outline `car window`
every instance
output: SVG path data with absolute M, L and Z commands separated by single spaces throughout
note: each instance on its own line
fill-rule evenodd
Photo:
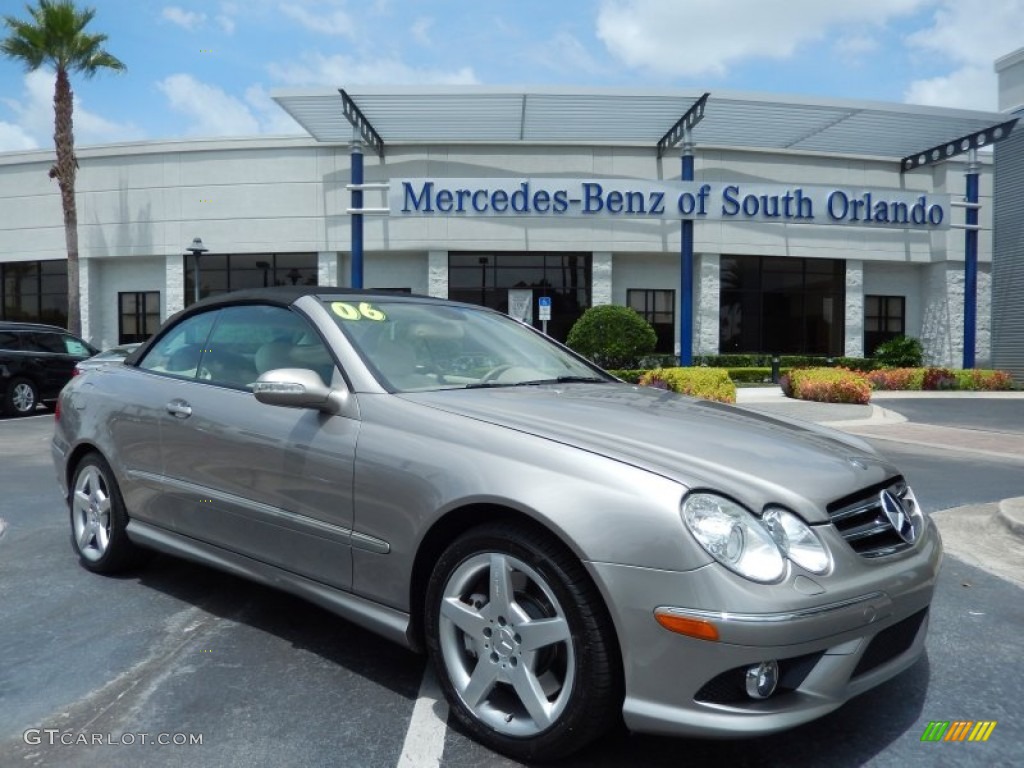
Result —
M 187 318 L 173 327 L 156 342 L 139 362 L 138 366 L 143 369 L 192 379 L 197 375 L 200 357 L 215 320 L 216 311 L 211 311 Z
M 65 335 L 60 338 L 64 347 L 63 351 L 69 354 L 77 356 L 90 356 L 96 353 L 91 349 L 81 340 L 69 335 Z
M 218 383 L 236 387 L 247 387 L 266 371 L 281 368 L 305 368 L 315 371 L 327 385 L 332 382 L 335 368 L 333 360 L 325 345 L 307 320 L 296 312 L 283 307 L 255 305 L 224 308 L 220 313 L 200 362 L 200 377 Z
M 188 318 L 170 330 L 149 350 L 139 363 L 140 368 L 182 377 L 195 378 L 215 384 L 236 388 L 247 388 L 265 371 L 280 368 L 308 368 L 317 372 L 326 383 L 332 383 L 335 367 L 333 359 L 320 338 L 306 319 L 287 308 L 261 305 L 245 305 L 225 308 Z
M 4 331 L 0 331 L 0 349 L 11 350 L 16 350 L 21 349 L 20 339 L 21 335 L 13 332 Z
M 49 332 L 33 332 L 29 337 L 31 340 L 32 351 L 55 353 L 66 354 L 66 349 L 60 334 Z

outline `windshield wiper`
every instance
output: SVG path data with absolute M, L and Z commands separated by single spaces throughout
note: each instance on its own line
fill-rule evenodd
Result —
M 608 383 L 606 379 L 594 376 L 566 376 L 545 379 L 527 380 L 514 382 L 486 381 L 472 383 L 465 385 L 466 389 L 480 388 L 534 386 L 567 383 Z
M 557 377 L 556 382 L 559 383 L 608 383 L 608 379 L 595 376 L 571 376 L 567 375 Z

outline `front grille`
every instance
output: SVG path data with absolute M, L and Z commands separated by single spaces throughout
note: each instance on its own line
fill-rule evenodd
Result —
M 851 676 L 855 678 L 872 670 L 886 663 L 902 654 L 910 648 L 928 612 L 927 608 L 878 633 L 872 640 Z
M 720 674 L 705 684 L 695 695 L 695 700 L 700 702 L 722 704 L 732 704 L 753 701 L 746 693 L 745 683 L 747 666 L 729 670 Z M 797 689 L 825 653 L 817 652 L 798 657 L 779 660 L 779 683 L 773 696 L 792 691 Z
M 882 557 L 910 548 L 913 544 L 905 541 L 893 526 L 883 509 L 880 496 L 881 492 L 887 490 L 898 498 L 905 505 L 913 505 L 913 500 L 908 498 L 908 486 L 901 476 L 875 485 L 830 503 L 827 508 L 832 523 L 854 551 L 866 558 Z

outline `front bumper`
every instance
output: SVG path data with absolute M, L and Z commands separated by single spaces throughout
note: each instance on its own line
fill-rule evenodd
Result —
M 796 570 L 778 585 L 754 585 L 713 564 L 690 572 L 671 572 L 596 563 L 589 564 L 611 610 L 622 650 L 626 689 L 623 714 L 628 728 L 641 732 L 708 737 L 756 736 L 785 730 L 827 714 L 854 697 L 906 670 L 923 654 L 928 625 L 928 611 L 943 552 L 938 533 L 930 520 L 913 551 L 870 563 L 850 552 L 831 576 L 810 580 Z M 770 698 L 758 700 L 746 696 L 742 681 L 745 667 L 767 660 L 778 660 L 781 672 L 778 690 Z M 672 633 L 655 622 L 654 610 L 667 608 L 678 615 L 712 623 L 718 629 L 718 642 Z

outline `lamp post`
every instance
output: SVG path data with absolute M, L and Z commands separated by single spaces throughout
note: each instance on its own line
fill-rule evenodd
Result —
M 199 257 L 203 254 L 209 251 L 204 245 L 200 237 L 195 237 L 190 245 L 186 249 L 193 257 L 194 302 L 198 302 L 200 298 L 200 280 Z
M 481 287 L 480 306 L 486 306 L 486 272 L 489 259 L 485 256 L 478 257 L 478 262 L 481 267 Z
M 270 262 L 264 261 L 256 261 L 256 267 L 261 270 L 263 275 L 263 287 L 268 287 L 268 274 L 271 267 Z

